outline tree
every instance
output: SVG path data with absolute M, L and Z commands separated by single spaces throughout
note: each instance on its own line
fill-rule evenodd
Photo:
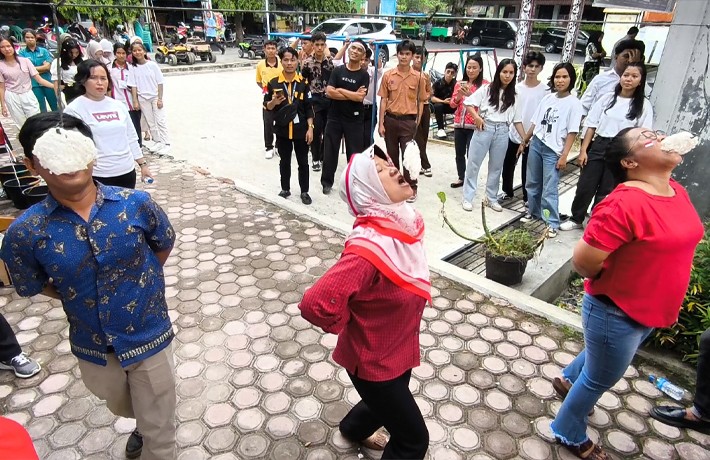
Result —
M 217 10 L 223 9 L 224 10 L 264 10 L 264 2 L 260 0 L 213 0 L 212 3 L 213 8 Z M 242 12 L 228 12 L 224 16 L 234 15 L 234 22 L 236 30 L 237 42 L 241 42 L 243 39 L 243 31 L 242 22 L 244 18 Z
M 126 8 L 126 6 L 142 6 L 142 0 L 92 0 L 92 6 L 85 6 L 81 7 L 69 6 L 59 7 L 58 12 L 68 20 L 73 21 L 78 14 L 86 15 L 96 23 L 110 30 L 119 24 L 134 22 L 144 11 L 138 8 Z
M 296 10 L 303 11 L 329 12 L 338 13 L 346 13 L 351 11 L 350 1 L 344 0 L 293 0 L 291 4 Z

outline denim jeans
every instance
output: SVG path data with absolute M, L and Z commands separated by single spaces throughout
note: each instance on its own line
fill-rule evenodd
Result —
M 559 229 L 560 223 L 558 206 L 559 198 L 558 186 L 560 174 L 556 167 L 559 156 L 549 147 L 542 142 L 537 136 L 533 136 L 529 150 L 527 163 L 526 186 L 528 198 L 528 211 L 534 218 L 539 219 L 543 217 L 542 211 L 545 209 L 549 210 L 548 226 L 554 229 Z
M 486 119 L 484 130 L 475 130 L 470 142 L 463 191 L 463 200 L 472 203 L 476 193 L 479 169 L 485 157 L 489 152 L 488 171 L 486 190 L 486 195 L 489 202 L 496 203 L 504 161 L 508 144 L 508 124 L 504 122 L 491 122 Z
M 587 425 L 587 415 L 595 405 L 604 392 L 613 387 L 623 375 L 630 364 L 638 348 L 649 335 L 653 329 L 637 323 L 616 306 L 610 305 L 586 293 L 582 305 L 582 322 L 584 333 L 585 348 L 562 372 L 563 377 L 573 384 L 551 426 L 554 436 L 565 444 L 577 446 L 585 442 L 588 438 L 586 431 Z

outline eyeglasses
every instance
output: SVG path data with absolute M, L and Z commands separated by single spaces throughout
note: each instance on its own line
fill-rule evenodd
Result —
M 643 130 L 630 146 L 625 156 L 628 156 L 638 141 L 642 139 L 642 138 L 650 140 L 657 140 L 659 136 L 665 136 L 665 132 L 658 130 L 653 131 L 651 130 Z

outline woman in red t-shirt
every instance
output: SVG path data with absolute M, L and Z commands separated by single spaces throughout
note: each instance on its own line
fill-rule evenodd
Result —
M 672 171 L 682 161 L 679 153 L 662 151 L 660 143 L 663 137 L 645 128 L 628 128 L 619 132 L 611 141 L 605 153 L 605 160 L 619 186 L 595 207 L 583 237 L 574 250 L 573 265 L 576 271 L 586 278 L 582 312 L 585 348 L 562 372 L 563 379 L 555 378 L 552 385 L 564 401 L 551 427 L 555 438 L 578 457 L 592 460 L 607 459 L 607 455 L 586 434 L 587 416 L 603 393 L 613 387 L 623 375 L 641 344 L 655 327 L 668 327 L 676 321 L 688 285 L 694 250 L 703 235 L 703 225 L 684 188 L 671 178 Z
M 423 246 L 424 223 L 420 214 L 405 201 L 413 195 L 413 191 L 387 155 L 376 145 L 359 154 L 353 155 L 341 179 L 340 194 L 356 218 L 353 230 L 347 239 L 342 258 L 307 291 L 299 307 L 305 319 L 327 332 L 339 335 L 332 359 L 344 367 L 362 400 L 340 421 L 340 430 L 345 438 L 372 448 L 384 449 L 382 459 L 423 459 L 428 449 L 429 434 L 420 411 L 408 387 L 412 369 L 420 364 L 419 327 L 425 303 L 431 300 L 429 270 Z M 379 430 L 383 425 L 391 435 L 389 442 Z

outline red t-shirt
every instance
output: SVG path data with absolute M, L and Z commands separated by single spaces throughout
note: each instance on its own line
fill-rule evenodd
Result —
M 10 419 L 4 417 L 0 417 L 0 459 L 25 460 L 39 460 L 34 448 L 32 440 L 27 431 L 18 423 Z
M 638 188 L 620 185 L 596 206 L 583 237 L 584 241 L 592 247 L 610 253 L 598 278 L 585 280 L 586 291 L 592 295 L 606 295 L 631 318 L 647 327 L 667 327 L 676 322 L 681 304 L 688 287 L 694 251 L 704 232 L 703 225 L 684 188 L 672 179 L 670 184 L 675 191 L 675 197 L 654 196 Z
M 420 364 L 419 327 L 426 300 L 396 285 L 375 268 L 370 262 L 356 254 L 344 254 L 337 263 L 318 280 L 313 287 L 307 290 L 299 307 L 303 318 L 327 332 L 338 334 L 338 341 L 332 358 L 349 372 L 367 381 L 384 381 L 393 379 Z

